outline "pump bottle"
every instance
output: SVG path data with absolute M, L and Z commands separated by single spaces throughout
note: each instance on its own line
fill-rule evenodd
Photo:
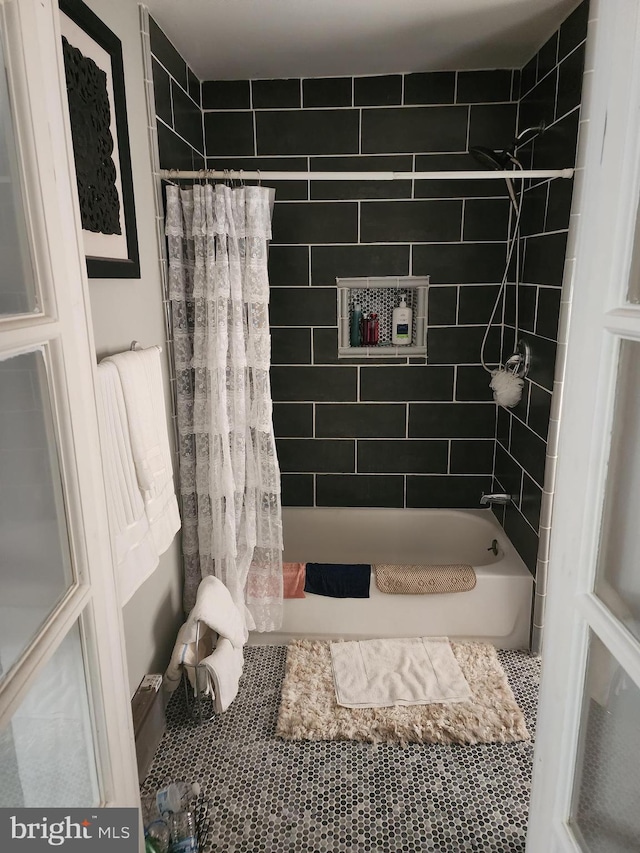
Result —
M 407 306 L 406 301 L 406 294 L 402 294 L 400 306 L 395 308 L 392 315 L 392 344 L 398 346 L 407 345 L 411 343 L 412 324 L 412 309 Z

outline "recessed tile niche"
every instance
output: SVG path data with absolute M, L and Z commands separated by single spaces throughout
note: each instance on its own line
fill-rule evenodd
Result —
M 415 356 L 426 356 L 426 316 L 429 276 L 401 276 L 403 277 L 361 278 L 337 278 L 338 306 L 338 357 L 391 358 L 408 355 Z M 378 316 L 378 344 L 351 346 L 350 333 L 353 312 L 356 305 L 360 305 L 364 318 L 372 313 Z M 407 307 L 412 310 L 411 342 L 407 344 L 395 346 L 392 342 L 392 320 L 394 308 L 399 307 L 404 294 Z

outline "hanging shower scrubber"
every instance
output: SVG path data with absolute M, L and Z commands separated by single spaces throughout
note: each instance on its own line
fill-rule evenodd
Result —
M 490 385 L 494 393 L 494 399 L 497 404 L 506 407 L 513 407 L 520 401 L 524 382 L 520 377 L 502 367 L 492 371 L 492 378 Z

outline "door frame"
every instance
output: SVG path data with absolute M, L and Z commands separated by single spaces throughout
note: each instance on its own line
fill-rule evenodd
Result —
M 28 234 L 39 292 L 39 311 L 0 320 L 0 357 L 43 347 L 65 498 L 65 508 L 75 578 L 38 633 L 0 685 L 0 727 L 7 723 L 70 629 L 79 622 L 93 725 L 93 737 L 103 806 L 139 806 L 139 794 L 121 611 L 118 601 L 100 455 L 95 390 L 95 353 L 70 130 L 57 1 L 53 0 L 0 0 L 0 25 L 17 146 Z
M 527 846 L 529 853 L 582 850 L 569 822 L 580 732 L 580 725 L 590 629 L 594 631 L 635 682 L 640 684 L 640 645 L 593 593 L 615 401 L 620 337 L 640 340 L 640 306 L 626 304 L 626 291 L 634 265 L 640 184 L 640 9 L 637 0 L 591 0 L 583 107 L 576 187 L 579 216 L 572 216 L 570 239 L 576 241 L 572 302 L 561 413 L 557 475 L 551 540 L 543 667 Z

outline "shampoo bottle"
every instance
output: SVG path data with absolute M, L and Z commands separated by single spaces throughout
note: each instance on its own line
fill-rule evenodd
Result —
M 371 311 L 365 321 L 365 334 L 363 343 L 368 346 L 377 346 L 379 342 L 379 324 L 378 315 Z
M 361 346 L 363 344 L 362 335 L 363 317 L 361 305 L 357 303 L 353 307 L 351 316 L 350 335 L 350 346 L 353 347 Z
M 406 294 L 402 294 L 400 306 L 396 307 L 393 312 L 392 319 L 392 345 L 407 345 L 411 343 L 412 320 L 412 310 L 406 305 Z

